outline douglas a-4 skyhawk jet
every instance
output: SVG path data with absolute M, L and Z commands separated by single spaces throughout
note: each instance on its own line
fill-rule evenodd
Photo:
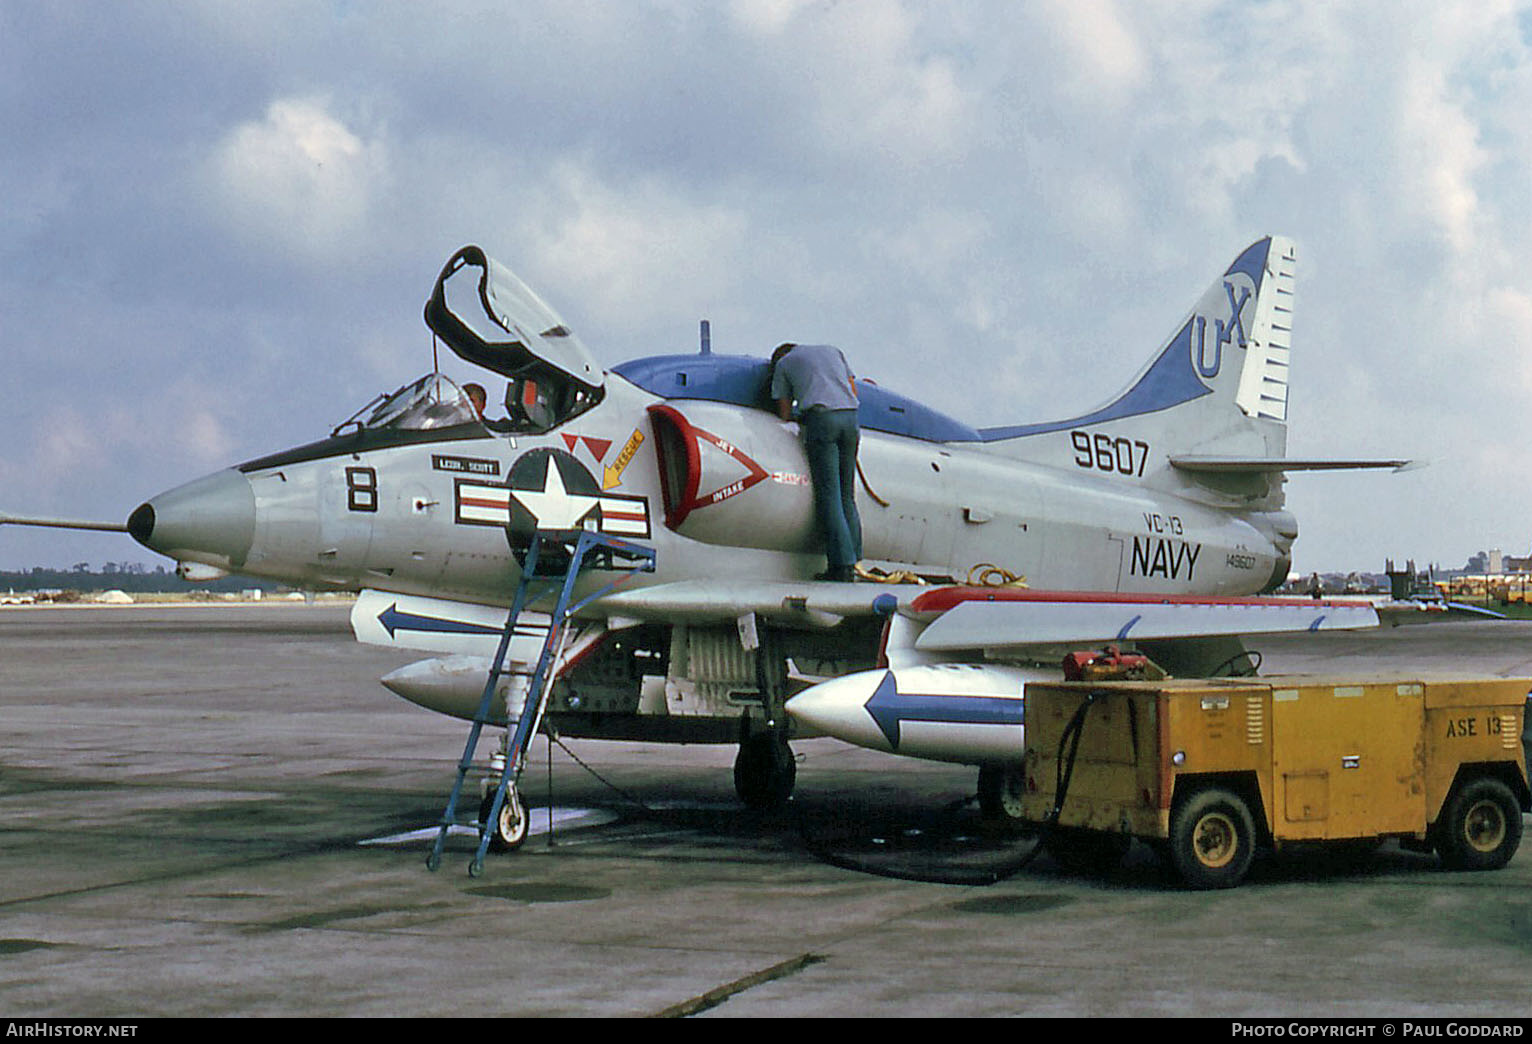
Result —
M 1274 236 L 1241 251 L 1124 392 L 1094 411 L 1064 420 L 978 429 L 865 380 L 859 382 L 861 511 L 868 582 L 824 583 L 808 466 L 795 428 L 773 413 L 767 360 L 702 353 L 639 358 L 605 371 L 565 323 L 512 273 L 470 245 L 445 265 L 424 310 L 428 327 L 502 395 L 487 412 L 438 371 L 372 401 L 322 439 L 225 469 L 154 497 L 131 513 L 126 530 L 192 577 L 235 572 L 307 588 L 360 590 L 351 621 L 359 640 L 435 653 L 382 679 L 391 690 L 435 711 L 492 724 L 550 722 L 565 736 L 740 744 L 734 779 L 742 800 L 759 807 L 785 801 L 795 781 L 789 737 L 829 733 L 870 747 L 980 766 L 980 796 L 987 809 L 1003 809 L 1021 756 L 1021 691 L 1028 678 L 1058 677 L 1058 653 L 1108 641 L 1139 647 L 1175 674 L 1206 675 L 1239 661 L 1240 634 L 1376 625 L 1372 608 L 1307 599 L 1250 598 L 1284 581 L 1298 525 L 1282 504 L 1285 471 L 1405 463 L 1285 459 L 1295 249 Z M 503 802 L 484 802 L 498 844 L 519 844 L 527 825 L 514 783 L 529 729 L 507 730 L 511 766 Z M 560 580 L 569 580 L 568 625 L 549 617 Z M 530 562 L 555 580 L 548 591 L 523 588 Z M 504 632 L 510 632 L 507 668 L 486 685 Z M 507 609 L 522 590 L 530 607 L 508 628 Z M 1024 576 L 1028 586 L 984 587 L 983 579 Z M 545 685 L 535 680 L 543 647 L 551 648 Z M 581 536 L 601 542 L 590 556 L 574 549 Z M 886 582 L 901 573 L 928 579 L 928 584 Z M 636 569 L 629 545 L 653 551 Z

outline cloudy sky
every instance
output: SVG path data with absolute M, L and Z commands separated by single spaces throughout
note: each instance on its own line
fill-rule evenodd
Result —
M 699 317 L 711 318 L 716 351 L 761 354 L 783 339 L 841 344 L 861 373 L 980 426 L 1059 418 L 1097 406 L 1125 384 L 1242 247 L 1272 231 L 1295 238 L 1300 254 L 1289 451 L 1294 456 L 1413 456 L 1433 462 L 1412 474 L 1298 475 L 1287 488 L 1301 525 L 1297 570 L 1381 569 L 1385 556 L 1454 565 L 1491 546 L 1524 555 L 1532 546 L 1532 18 L 1528 3 L 1051 0 L 982 3 L 804 0 L 452 3 L 385 2 L 89 3 L 0 1 L 0 353 L 8 395 L 0 420 L 0 510 L 121 520 L 145 497 L 224 465 L 323 435 L 365 401 L 428 370 L 432 344 L 420 311 L 438 269 L 457 246 L 478 242 L 535 286 L 608 365 L 638 355 L 694 350 Z M 0 528 L 0 568 L 156 559 L 125 537 Z

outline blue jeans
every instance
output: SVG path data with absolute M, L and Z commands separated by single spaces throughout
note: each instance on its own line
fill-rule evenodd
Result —
M 858 411 L 853 409 L 839 410 L 812 409 L 801 416 L 800 424 L 813 485 L 816 518 L 825 541 L 827 561 L 831 568 L 850 567 L 860 560 L 862 553 L 861 527 L 855 500 L 856 478 L 856 460 L 859 441 Z

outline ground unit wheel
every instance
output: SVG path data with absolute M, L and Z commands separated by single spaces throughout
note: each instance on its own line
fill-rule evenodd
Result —
M 493 823 L 488 823 L 495 795 L 493 791 L 486 795 L 480 807 L 479 820 L 481 824 L 488 824 L 490 835 L 490 851 L 508 851 L 518 848 L 528 837 L 529 820 L 518 790 L 515 786 L 508 786 L 500 810 Z
M 978 801 L 982 816 L 986 819 L 1012 825 L 1023 823 L 1022 801 L 1025 795 L 1025 774 L 1022 765 L 984 765 L 979 768 L 977 788 Z
M 757 810 L 768 810 L 781 807 L 790 798 L 796 779 L 796 761 L 787 741 L 772 733 L 761 733 L 742 741 L 734 766 L 734 782 L 737 796 L 747 807 Z
M 1518 848 L 1522 833 L 1522 817 L 1519 805 L 1509 787 L 1498 779 L 1480 778 L 1459 786 L 1449 798 L 1437 827 L 1436 846 L 1444 866 L 1450 869 L 1467 870 L 1497 869 L 1507 864 Z
M 1234 887 L 1242 881 L 1253 859 L 1255 840 L 1254 820 L 1245 801 L 1236 794 L 1223 788 L 1214 787 L 1199 791 L 1180 803 L 1172 816 L 1170 827 L 1170 854 L 1172 863 L 1183 879 L 1193 888 L 1206 889 Z

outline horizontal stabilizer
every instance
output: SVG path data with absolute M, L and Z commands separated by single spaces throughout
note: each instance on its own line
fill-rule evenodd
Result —
M 1016 649 L 1038 646 L 1361 629 L 1378 627 L 1378 616 L 1372 605 L 1324 600 L 1255 597 L 1222 599 L 1179 596 L 1104 595 L 1068 592 L 1015 591 L 979 592 L 964 600 L 962 589 L 943 589 L 917 601 L 914 609 L 946 609 L 915 638 L 915 648 L 924 653 Z
M 1382 623 L 1392 626 L 1422 623 L 1453 622 L 1469 620 L 1507 620 L 1507 614 L 1485 607 L 1454 601 L 1427 599 L 1410 599 L 1398 600 L 1378 598 L 1371 600 Z
M 1383 469 L 1398 471 L 1410 470 L 1421 465 L 1413 461 L 1404 459 L 1374 460 L 1346 460 L 1263 458 L 1209 455 L 1172 455 L 1169 459 L 1172 466 L 1184 471 L 1229 474 L 1240 474 L 1303 471 Z

